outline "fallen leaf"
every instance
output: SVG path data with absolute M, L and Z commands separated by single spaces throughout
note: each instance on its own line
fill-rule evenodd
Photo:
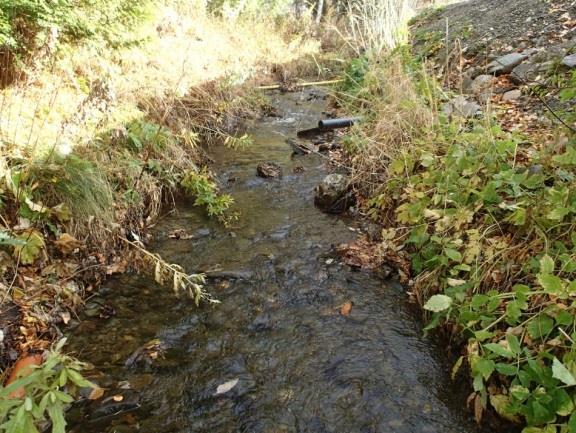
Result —
M 352 303 L 350 302 L 346 302 L 341 306 L 340 313 L 344 316 L 349 316 L 351 311 L 352 305 Z
M 63 233 L 58 240 L 54 241 L 54 243 L 63 254 L 70 254 L 83 245 L 83 243 L 79 241 L 68 233 Z
M 93 388 L 88 397 L 88 399 L 93 400 L 97 400 L 101 398 L 104 394 L 104 389 L 99 387 L 94 387 L 96 388 Z
M 70 322 L 71 318 L 71 316 L 69 312 L 64 312 L 60 314 L 60 315 L 64 324 L 66 325 Z
M 33 355 L 28 355 L 21 358 L 16 362 L 8 379 L 5 386 L 9 385 L 17 379 L 21 377 L 25 377 L 31 374 L 34 366 L 38 366 L 42 363 L 43 359 L 42 355 L 38 354 Z M 10 393 L 8 397 L 10 399 L 23 399 L 26 394 L 24 387 L 21 387 Z
M 235 379 L 231 380 L 222 384 L 217 387 L 215 395 L 220 395 L 228 392 L 236 386 L 239 381 L 238 377 Z
M 484 409 L 482 402 L 482 400 L 480 394 L 476 394 L 476 396 L 474 400 L 474 409 L 475 419 L 478 424 L 481 422 Z

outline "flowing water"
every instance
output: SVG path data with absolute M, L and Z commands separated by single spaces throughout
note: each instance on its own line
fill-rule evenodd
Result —
M 284 139 L 295 136 L 297 129 L 314 125 L 326 103 L 315 91 L 274 96 L 282 117 L 262 119 L 250 132 L 256 143 L 240 153 L 216 146 L 210 150 L 225 190 L 234 196 L 241 216 L 236 226 L 228 229 L 206 218 L 202 210 L 185 201 L 158 225 L 152 249 L 189 271 L 217 269 L 223 278 L 210 280 L 207 289 L 222 302 L 221 306 L 196 308 L 191 301 L 175 298 L 170 291 L 143 277 L 125 276 L 110 282 L 100 297 L 116 311 L 109 319 L 85 319 L 70 340 L 74 350 L 104 373 L 100 380 L 122 402 L 92 403 L 93 408 L 70 415 L 74 433 L 118 432 L 173 433 L 209 432 L 213 433 L 352 432 L 445 433 L 479 432 L 465 407 L 466 391 L 449 380 L 450 365 L 443 349 L 422 336 L 421 328 L 408 306 L 403 288 L 393 281 L 384 282 L 367 273 L 357 272 L 340 263 L 332 247 L 357 237 L 355 222 L 319 212 L 313 205 L 313 189 L 327 173 L 325 161 L 319 155 L 293 156 Z M 165 356 L 154 362 L 125 366 L 125 362 L 138 347 L 153 339 L 159 339 L 165 348 Z M 282 179 L 266 180 L 255 176 L 256 165 L 264 160 L 280 163 L 284 173 Z M 169 239 L 168 233 L 180 228 L 195 236 L 188 240 Z M 339 306 L 351 301 L 350 315 L 342 315 Z

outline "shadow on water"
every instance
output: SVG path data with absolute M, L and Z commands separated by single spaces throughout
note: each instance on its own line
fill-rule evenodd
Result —
M 402 288 L 394 282 L 383 282 L 370 275 L 350 270 L 332 255 L 332 246 L 355 238 L 353 221 L 320 213 L 312 204 L 313 189 L 327 172 L 320 155 L 293 157 L 285 139 L 294 136 L 298 128 L 313 125 L 326 103 L 312 91 L 274 96 L 283 117 L 263 119 L 251 131 L 256 144 L 238 153 L 217 146 L 212 151 L 222 183 L 234 197 L 242 217 L 232 230 L 210 221 L 190 203 L 180 203 L 178 212 L 158 224 L 154 250 L 189 270 L 221 270 L 243 278 L 212 279 L 207 287 L 223 304 L 196 309 L 190 301 L 177 298 L 144 277 L 126 276 L 110 281 L 101 298 L 115 309 L 116 314 L 107 320 L 86 318 L 70 339 L 74 350 L 104 373 L 101 383 L 124 395 L 122 407 L 98 408 L 70 415 L 74 433 L 137 432 L 149 433 L 220 432 L 274 433 L 279 432 L 416 432 L 423 433 L 480 432 L 464 408 L 467 391 L 449 382 L 450 367 L 442 350 L 424 337 L 407 304 Z M 138 347 L 153 339 L 160 339 L 166 351 L 164 357 L 151 364 L 126 367 L 125 362 Z M 262 161 L 274 161 L 281 165 L 285 174 L 279 180 L 266 180 L 255 177 L 255 166 Z M 181 228 L 195 235 L 189 240 L 168 239 L 168 233 Z M 350 300 L 353 304 L 349 317 L 340 315 L 339 306 Z M 140 407 L 131 412 L 124 412 L 131 393 Z

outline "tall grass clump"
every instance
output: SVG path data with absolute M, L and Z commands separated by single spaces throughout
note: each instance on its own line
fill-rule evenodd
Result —
M 345 89 L 341 99 L 347 110 L 360 113 L 365 120 L 346 140 L 358 190 L 363 194 L 366 213 L 383 225 L 381 250 L 382 259 L 398 265 L 413 297 L 428 313 L 428 331 L 441 327 L 450 331 L 461 355 L 454 368 L 454 376 L 466 365 L 473 389 L 469 399 L 478 421 L 486 411 L 493 411 L 511 422 L 526 425 L 525 433 L 576 432 L 576 244 L 574 217 L 576 209 L 576 136 L 563 137 L 561 144 L 547 143 L 538 137 L 503 131 L 488 110 L 481 119 L 447 115 L 437 107 L 451 99 L 403 49 L 378 62 L 368 60 L 366 72 L 352 92 Z
M 375 55 L 380 55 L 385 52 L 393 49 L 399 45 L 407 42 L 408 35 L 407 22 L 413 16 L 416 0 L 353 0 L 348 3 L 347 17 L 348 21 L 347 29 L 350 34 L 352 43 L 358 54 L 369 52 Z
M 407 65 L 407 55 L 405 50 L 398 50 L 395 54 L 377 61 L 372 57 L 364 56 L 352 61 L 346 72 L 346 79 L 342 89 L 338 96 L 338 102 L 345 111 L 358 113 L 363 120 L 363 126 L 352 130 L 345 140 L 346 149 L 351 153 L 352 175 L 355 180 L 365 179 L 357 184 L 366 196 L 370 196 L 378 191 L 383 183 L 389 178 L 390 162 L 405 152 L 411 152 L 416 146 L 423 145 L 427 147 L 433 146 L 432 138 L 438 125 L 437 108 L 432 95 L 433 84 L 423 72 L 422 66 L 415 64 Z

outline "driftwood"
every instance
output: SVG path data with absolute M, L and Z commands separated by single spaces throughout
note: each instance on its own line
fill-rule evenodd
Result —
M 333 80 L 328 80 L 324 81 L 312 82 L 297 83 L 292 86 L 296 87 L 306 87 L 319 86 L 335 84 L 345 81 L 342 79 L 335 79 Z M 259 90 L 272 90 L 281 89 L 284 85 L 278 84 L 276 85 L 260 86 L 256 88 Z

